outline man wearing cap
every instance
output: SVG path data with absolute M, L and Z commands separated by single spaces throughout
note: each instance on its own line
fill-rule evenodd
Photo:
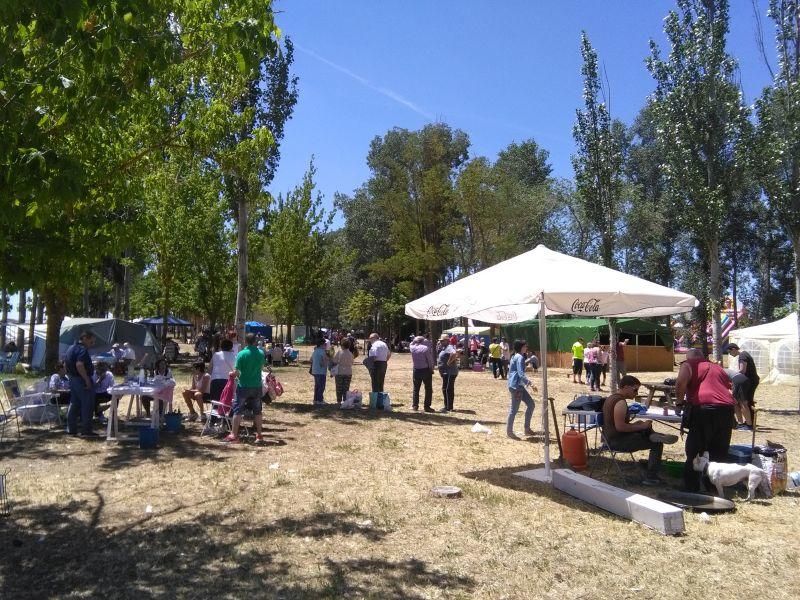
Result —
M 369 355 L 374 360 L 372 370 L 370 371 L 372 392 L 384 392 L 384 384 L 388 361 L 391 356 L 391 351 L 387 345 L 381 340 L 377 333 L 372 332 L 369 337 L 370 344 Z
M 737 403 L 735 409 L 737 424 L 737 430 L 743 430 L 752 431 L 752 411 L 754 407 L 754 397 L 755 391 L 760 382 L 760 378 L 757 372 L 752 356 L 746 351 L 741 351 L 737 344 L 733 343 L 727 345 L 727 353 L 738 360 L 738 368 L 731 365 L 731 367 L 737 370 L 739 374 L 744 376 L 748 380 L 741 385 L 742 393 L 736 397 Z
M 412 341 L 410 345 L 410 349 L 413 367 L 413 385 L 412 408 L 415 411 L 419 409 L 419 393 L 421 385 L 425 385 L 424 412 L 434 412 L 431 406 L 432 400 L 432 376 L 434 365 L 431 343 L 424 336 L 416 336 Z

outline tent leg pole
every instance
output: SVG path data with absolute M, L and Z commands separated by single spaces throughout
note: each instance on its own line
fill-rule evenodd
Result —
M 618 382 L 619 376 L 617 360 L 617 337 L 616 318 L 608 318 L 609 328 L 609 353 L 611 364 L 611 390 L 613 394 L 618 391 Z

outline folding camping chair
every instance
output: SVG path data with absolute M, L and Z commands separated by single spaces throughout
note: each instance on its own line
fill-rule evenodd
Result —
M 45 422 L 60 421 L 60 416 L 57 404 L 53 403 L 53 394 L 47 390 L 47 382 L 43 380 L 37 382 L 32 386 L 21 393 L 16 379 L 2 380 L 7 404 L 7 409 L 14 412 L 19 420 L 27 424 L 41 424 Z
M 5 393 L 5 402 L 0 398 L 0 443 L 2 443 L 5 433 L 6 427 L 8 427 L 12 421 L 16 421 L 17 436 L 19 440 L 21 437 L 19 422 L 19 416 L 11 400 L 14 396 L 9 396 L 8 392 Z M 16 380 L 9 380 L 9 383 L 13 382 L 16 387 Z M 3 381 L 4 390 L 6 390 L 6 381 Z
M 596 458 L 601 456 L 607 451 L 611 460 L 615 467 L 619 476 L 622 481 L 628 482 L 631 478 L 625 475 L 619 456 L 619 454 L 630 454 L 632 464 L 638 467 L 633 451 L 617 450 L 611 447 L 605 434 L 603 426 L 603 412 L 598 412 L 596 418 L 596 431 L 600 433 L 601 444 L 596 453 Z M 607 467 L 606 473 L 609 471 Z
M 212 400 L 210 410 L 207 414 L 206 420 L 201 431 L 201 438 L 205 435 L 215 435 L 227 432 L 232 430 L 232 406 L 226 405 L 218 401 Z M 215 421 L 219 422 L 219 426 L 215 426 Z

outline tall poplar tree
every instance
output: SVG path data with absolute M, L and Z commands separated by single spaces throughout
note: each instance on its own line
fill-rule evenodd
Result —
M 577 119 L 572 133 L 578 149 L 572 158 L 578 195 L 591 227 L 598 232 L 600 240 L 600 257 L 604 266 L 613 268 L 616 232 L 623 186 L 622 170 L 624 159 L 624 126 L 611 118 L 610 107 L 600 80 L 598 69 L 598 57 L 585 32 L 581 34 L 581 53 L 583 61 L 581 72 L 584 78 L 583 98 L 585 107 L 576 111 Z
M 669 56 L 663 60 L 656 42 L 650 41 L 651 54 L 646 63 L 656 82 L 653 108 L 661 143 L 668 192 L 674 196 L 679 208 L 675 216 L 690 231 L 697 248 L 699 260 L 708 267 L 708 289 L 706 303 L 712 317 L 714 356 L 721 360 L 721 333 L 720 310 L 723 293 L 720 266 L 720 237 L 726 211 L 738 195 L 744 173 L 744 160 L 741 155 L 748 132 L 748 113 L 735 80 L 736 62 L 725 52 L 729 20 L 727 0 L 677 0 L 678 12 L 670 11 L 665 20 L 665 33 L 670 45 Z
M 796 0 L 771 0 L 768 13 L 775 23 L 777 52 L 779 61 L 773 84 L 765 89 L 756 103 L 756 111 L 758 119 L 754 157 L 759 178 L 771 208 L 780 224 L 790 239 L 794 250 L 795 301 L 800 305 L 800 2 Z M 800 327 L 800 311 L 798 311 L 798 324 Z

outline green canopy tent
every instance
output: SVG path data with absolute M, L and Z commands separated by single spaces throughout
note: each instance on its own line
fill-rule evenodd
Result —
M 629 339 L 628 343 L 631 348 L 627 354 L 633 354 L 626 361 L 631 370 L 649 371 L 670 370 L 673 364 L 673 334 L 667 326 L 653 320 L 636 318 L 618 318 L 617 323 L 618 339 Z M 586 342 L 598 338 L 602 344 L 609 344 L 609 328 L 607 319 L 599 318 L 547 318 L 547 351 L 554 353 L 571 353 L 572 344 L 581 336 Z M 501 326 L 501 334 L 508 340 L 523 339 L 528 341 L 530 350 L 539 351 L 539 319 Z M 567 366 L 571 359 L 567 357 L 559 357 L 554 366 Z M 550 360 L 556 359 L 554 354 Z
M 552 318 L 547 320 L 548 351 L 570 351 L 573 343 L 579 336 L 588 341 L 597 338 L 607 345 L 609 337 L 608 319 L 596 318 Z M 642 345 L 673 347 L 673 335 L 667 326 L 647 319 L 629 318 L 619 318 L 616 323 L 620 338 L 627 337 L 632 345 L 639 336 Z M 530 349 L 539 350 L 539 319 L 532 320 L 501 327 L 501 334 L 509 340 L 516 339 L 528 340 Z

